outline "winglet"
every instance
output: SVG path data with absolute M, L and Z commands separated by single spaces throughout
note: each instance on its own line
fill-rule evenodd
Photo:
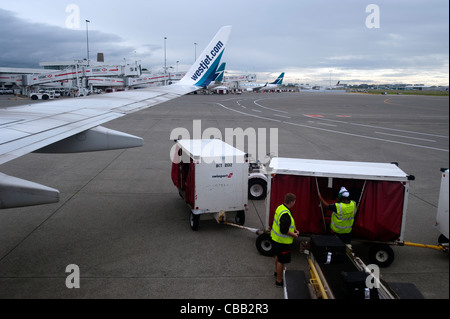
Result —
M 201 87 L 206 87 L 210 82 L 214 80 L 216 76 L 216 72 L 227 43 L 231 30 L 232 26 L 223 26 L 218 32 L 213 39 L 191 67 L 184 77 L 176 84 L 181 85 L 193 85 Z

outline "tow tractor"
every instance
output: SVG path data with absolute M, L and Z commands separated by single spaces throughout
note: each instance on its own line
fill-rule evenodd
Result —
M 44 91 L 46 92 L 42 92 L 32 93 L 30 94 L 30 98 L 33 100 L 38 100 L 40 99 L 45 100 L 54 99 L 55 97 L 55 92 L 53 91 Z
M 267 192 L 267 177 L 265 167 L 259 160 L 255 162 L 249 162 L 248 186 L 248 198 L 252 200 L 261 200 L 266 198 Z

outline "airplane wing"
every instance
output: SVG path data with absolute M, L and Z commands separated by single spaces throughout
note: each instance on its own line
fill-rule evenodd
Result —
M 173 85 L 94 96 L 6 108 L 0 108 L 0 165 L 31 152 L 64 153 L 117 149 L 142 146 L 144 142 L 141 138 L 99 126 L 109 121 L 176 98 L 206 86 L 216 77 L 216 71 L 218 67 L 231 31 L 231 26 L 225 26 L 220 29 L 216 35 L 189 70 L 183 79 Z M 0 209 L 45 204 L 59 201 L 59 192 L 51 188 L 0 173 Z
M 267 81 L 265 84 L 265 85 L 257 87 L 252 88 L 252 90 L 258 92 L 262 89 L 266 87 L 267 87 L 268 83 Z

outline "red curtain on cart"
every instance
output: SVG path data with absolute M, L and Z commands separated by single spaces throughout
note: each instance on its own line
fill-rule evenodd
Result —
M 320 178 L 305 176 L 280 174 L 273 176 L 271 184 L 269 226 L 272 226 L 274 213 L 277 207 L 284 202 L 285 193 L 294 193 L 297 197 L 296 203 L 291 210 L 297 227 L 301 234 L 322 234 L 326 232 L 319 203 L 318 187 L 323 197 L 332 205 L 341 186 L 345 186 L 350 191 L 352 199 L 356 202 L 361 198 L 360 204 L 353 228 L 353 238 L 382 241 L 394 241 L 400 236 L 404 201 L 404 193 L 405 189 L 401 182 L 381 181 L 369 181 L 337 178 L 333 179 L 333 188 L 327 187 L 327 178 Z M 324 211 L 325 217 L 331 213 L 325 207 Z M 329 224 L 329 217 L 326 222 Z
M 404 193 L 405 189 L 401 182 L 375 181 L 367 181 L 364 193 L 361 200 L 360 206 L 353 229 L 353 237 L 363 239 L 385 241 L 391 241 L 395 240 L 400 236 L 404 201 Z
M 185 189 L 186 191 L 185 196 L 185 200 L 191 207 L 195 209 L 195 164 L 191 159 L 190 163 L 185 165 L 189 165 L 188 168 L 188 172 L 186 172 L 186 176 Z
M 320 201 L 317 194 L 317 188 L 315 178 L 307 176 L 297 176 L 280 174 L 274 176 L 271 183 L 270 206 L 270 211 L 269 226 L 272 226 L 274 213 L 277 207 L 284 203 L 284 198 L 287 193 L 292 193 L 296 195 L 296 203 L 291 210 L 298 230 L 304 234 L 320 234 L 325 232 L 321 211 L 319 205 Z
M 174 158 L 172 158 L 172 162 L 171 177 L 173 184 L 179 189 L 181 189 L 180 167 L 181 163 L 178 163 L 180 160 L 178 153 L 180 149 L 177 145 L 174 155 Z
M 180 164 L 174 163 L 173 161 L 172 165 L 171 174 L 171 178 L 173 183 L 176 187 L 180 189 L 181 188 L 180 181 Z

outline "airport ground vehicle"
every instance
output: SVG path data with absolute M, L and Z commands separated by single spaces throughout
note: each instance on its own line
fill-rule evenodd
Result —
M 54 99 L 55 97 L 55 93 L 52 91 L 47 91 L 43 92 L 33 93 L 30 94 L 30 98 L 33 100 L 37 100 L 40 99 L 45 100 Z
M 394 253 L 390 245 L 404 245 L 404 233 L 410 181 L 415 177 L 407 174 L 400 169 L 396 163 L 378 163 L 316 160 L 287 158 L 273 158 L 268 167 L 268 195 L 266 199 L 266 219 L 265 224 L 267 228 L 272 224 L 274 211 L 283 202 L 285 193 L 291 192 L 297 195 L 297 202 L 292 211 L 294 219 L 301 227 L 300 232 L 306 235 L 327 233 L 327 229 L 329 222 L 326 216 L 326 210 L 321 206 L 318 194 L 320 193 L 329 203 L 333 203 L 341 186 L 345 186 L 350 191 L 351 197 L 357 204 L 357 213 L 352 232 L 353 238 L 366 241 L 370 243 L 369 255 L 372 263 L 385 267 L 391 264 L 394 258 Z M 256 244 L 258 251 L 266 256 L 272 254 L 270 235 L 267 231 L 258 237 Z
M 264 166 L 259 162 L 250 162 L 249 165 L 248 198 L 254 200 L 260 200 L 265 198 L 267 193 L 267 177 Z
M 0 95 L 7 94 L 14 94 L 14 91 L 12 89 L 8 89 L 0 88 Z
M 224 222 L 230 213 L 235 214 L 235 220 L 238 225 L 244 225 L 248 201 L 248 177 L 249 167 L 247 154 L 219 140 L 192 140 L 177 140 L 173 157 L 171 177 L 174 184 L 178 189 L 180 195 L 186 202 L 191 209 L 190 218 L 190 225 L 192 230 L 198 230 L 200 216 L 207 214 L 213 215 L 218 222 Z

